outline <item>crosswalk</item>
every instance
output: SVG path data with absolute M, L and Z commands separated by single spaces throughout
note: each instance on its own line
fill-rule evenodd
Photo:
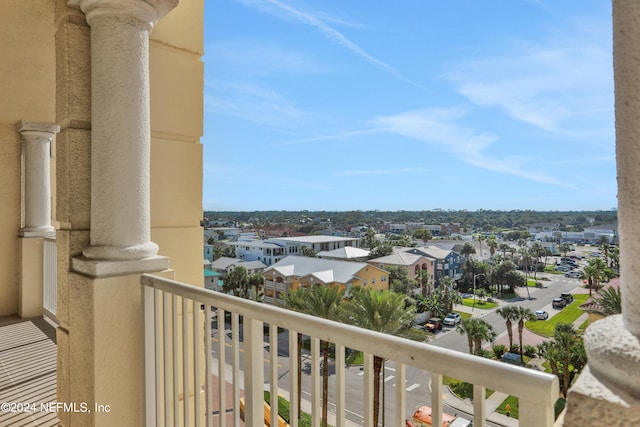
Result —
M 420 387 L 422 385 L 417 383 L 414 383 L 405 387 L 406 392 L 410 392 Z M 384 383 L 388 383 L 396 378 L 395 375 L 391 374 L 392 375 L 387 375 L 384 379 Z M 395 368 L 385 366 L 385 370 L 392 371 L 390 372 L 395 372 Z M 359 376 L 363 376 L 364 375 L 364 371 L 360 371 L 357 375 Z M 396 387 L 396 383 L 392 383 L 391 386 Z M 407 379 L 406 381 L 405 379 L 405 386 L 408 382 Z

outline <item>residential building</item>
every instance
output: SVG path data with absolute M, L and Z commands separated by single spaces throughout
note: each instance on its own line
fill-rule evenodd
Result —
M 343 260 L 356 261 L 366 261 L 370 255 L 370 251 L 363 249 L 350 246 L 347 246 L 342 248 L 329 251 L 322 251 L 317 253 L 315 257 L 322 258 Z
M 455 280 L 461 279 L 462 257 L 460 254 L 452 250 L 444 249 L 434 245 L 406 249 L 406 252 L 427 257 L 436 261 L 435 263 L 433 280 L 436 288 L 440 285 L 440 279 L 443 277 L 449 277 Z
M 329 251 L 346 247 L 358 247 L 358 243 L 359 239 L 333 236 L 323 236 L 315 235 L 313 236 L 287 237 L 273 238 L 265 240 L 251 239 L 240 239 L 236 242 L 230 242 L 229 245 L 233 245 L 236 249 L 236 257 L 240 258 L 247 261 L 254 260 L 261 261 L 267 265 L 272 265 L 289 255 L 302 255 L 304 248 L 312 250 L 316 253 L 324 251 Z
M 406 271 L 408 278 L 420 281 L 420 273 L 423 271 L 428 271 L 428 280 L 427 286 L 433 285 L 435 277 L 435 259 L 420 254 L 416 254 L 408 252 L 396 252 L 389 255 L 372 259 L 368 261 L 369 264 L 382 269 L 388 268 L 390 266 L 399 267 Z
M 248 239 L 242 238 L 237 241 L 228 243 L 228 245 L 235 247 L 235 254 L 237 258 L 248 261 L 253 261 L 255 260 L 263 262 L 267 266 L 271 265 L 281 260 L 287 255 L 285 251 L 286 249 L 282 243 L 274 242 L 270 240 Z
M 343 261 L 291 255 L 264 270 L 264 284 L 265 302 L 274 303 L 283 300 L 283 295 L 290 290 L 294 290 L 301 286 L 306 287 L 314 285 L 329 286 L 337 286 L 349 293 L 352 287 L 361 286 L 381 290 L 389 289 L 389 273 L 370 264 L 347 261 Z

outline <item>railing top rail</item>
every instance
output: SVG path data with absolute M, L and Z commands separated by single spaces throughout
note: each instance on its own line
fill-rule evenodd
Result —
M 541 372 L 438 347 L 424 343 L 417 342 L 299 313 L 282 308 L 252 301 L 197 287 L 173 280 L 147 274 L 141 276 L 141 285 L 155 289 L 176 294 L 209 305 L 301 333 L 408 365 L 427 371 L 449 376 L 488 388 L 498 390 L 531 402 L 552 406 L 558 398 L 558 380 L 556 376 Z

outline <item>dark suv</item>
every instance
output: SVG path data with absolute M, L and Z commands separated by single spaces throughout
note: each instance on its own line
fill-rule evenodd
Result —
M 435 333 L 437 331 L 442 330 L 443 326 L 442 319 L 438 318 L 433 317 L 435 318 L 431 318 L 426 322 L 425 326 L 425 330 L 429 332 Z
M 561 293 L 560 298 L 564 299 L 566 305 L 568 305 L 573 302 L 574 299 L 572 294 L 570 293 Z
M 559 298 L 554 298 L 552 302 L 552 307 L 555 308 L 559 308 L 561 309 L 565 307 L 566 306 L 566 302 L 564 298 L 558 297 Z

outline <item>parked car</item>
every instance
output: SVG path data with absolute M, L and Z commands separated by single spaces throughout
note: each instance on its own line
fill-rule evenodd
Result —
M 428 320 L 425 325 L 424 328 L 429 332 L 435 333 L 437 331 L 442 330 L 443 326 L 442 321 L 440 318 L 433 317 Z
M 536 312 L 535 310 L 535 315 L 538 320 L 547 320 L 549 316 L 547 312 L 542 310 L 537 310 Z
M 565 299 L 563 298 L 557 297 L 559 298 L 554 298 L 552 302 L 552 307 L 555 308 L 559 308 L 561 309 L 565 307 L 566 305 Z
M 574 278 L 578 278 L 580 277 L 580 273 L 577 271 L 569 271 L 565 273 L 565 277 Z
M 566 305 L 567 305 L 573 302 L 574 299 L 572 294 L 570 293 L 568 293 L 564 292 L 566 293 L 561 293 L 560 297 L 563 299 L 564 299 Z
M 443 321 L 445 325 L 450 326 L 454 326 L 461 322 L 461 315 L 458 313 L 454 312 L 449 314 L 448 314 Z

